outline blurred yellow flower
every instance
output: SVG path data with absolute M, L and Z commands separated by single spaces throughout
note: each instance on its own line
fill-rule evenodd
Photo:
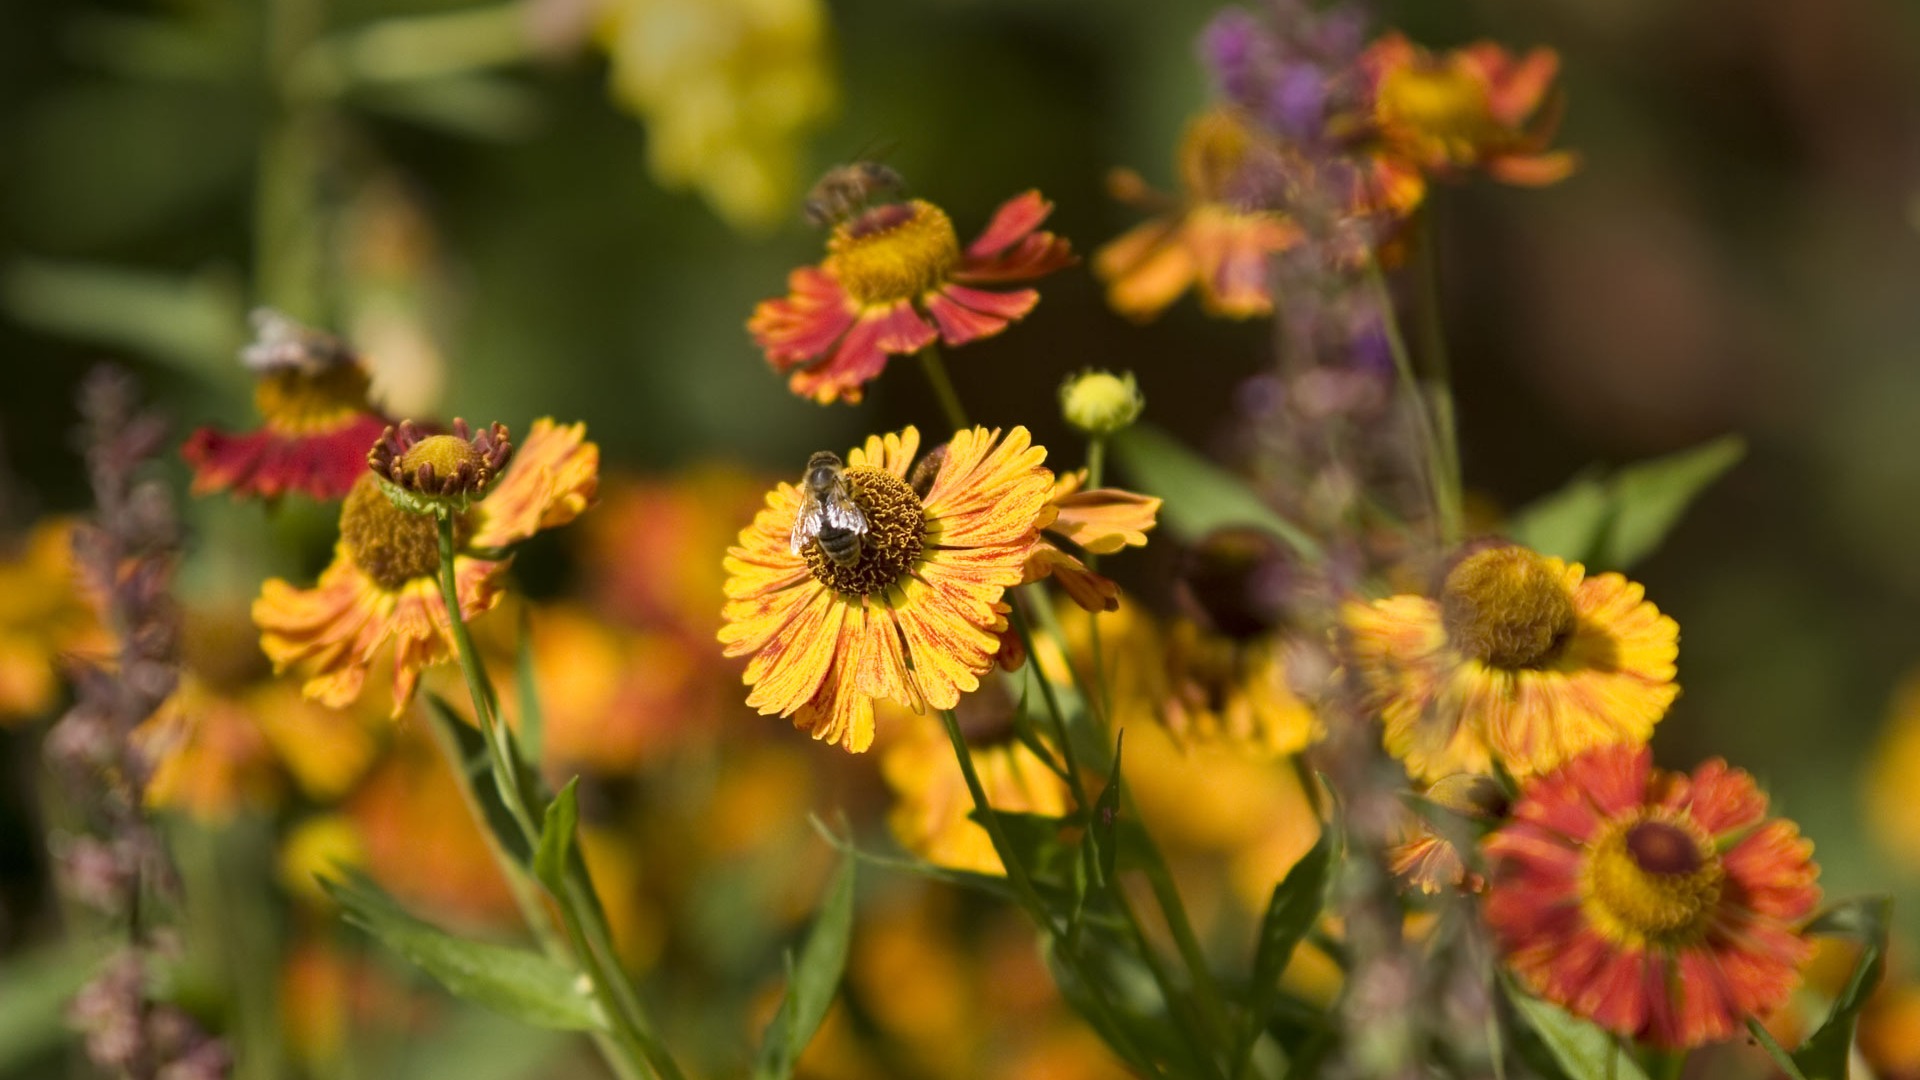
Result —
M 363 867 L 366 862 L 365 846 L 354 823 L 343 814 L 327 813 L 306 818 L 291 828 L 281 843 L 278 869 L 281 882 L 294 896 L 312 903 L 328 903 L 319 884 L 319 878 L 338 878 L 345 869 Z
M 80 590 L 72 557 L 73 522 L 63 518 L 47 518 L 36 524 L 16 549 L 0 550 L 0 725 L 39 718 L 54 706 L 60 683 L 57 665 L 60 655 L 77 652 L 105 652 L 110 642 Z
M 1910 675 L 1897 690 L 1875 752 L 1870 756 L 1866 782 L 1863 787 L 1868 823 L 1881 848 L 1911 871 L 1920 870 L 1920 802 L 1912 797 L 1916 778 L 1920 778 L 1920 674 Z
M 665 188 L 696 189 L 721 217 L 736 228 L 766 229 L 793 211 L 800 182 L 801 141 L 835 109 L 837 93 L 828 55 L 828 17 L 822 0 L 608 0 L 600 13 L 599 36 L 611 62 L 611 92 L 618 103 L 647 121 L 650 164 L 656 178 Z

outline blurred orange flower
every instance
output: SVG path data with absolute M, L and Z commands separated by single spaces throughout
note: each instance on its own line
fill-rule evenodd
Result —
M 81 589 L 72 554 L 74 523 L 66 518 L 46 518 L 37 523 L 12 549 L 0 551 L 0 725 L 39 718 L 53 708 L 60 688 L 59 660 L 65 654 L 106 653 L 113 643 Z

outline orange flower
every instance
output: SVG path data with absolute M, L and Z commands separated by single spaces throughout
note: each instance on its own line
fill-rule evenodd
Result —
M 1168 213 L 1137 226 L 1101 248 L 1094 257 L 1093 272 L 1107 285 L 1109 304 L 1122 315 L 1141 322 L 1154 318 L 1191 287 L 1197 289 L 1203 308 L 1210 314 L 1244 319 L 1272 312 L 1269 270 L 1271 257 L 1301 241 L 1303 232 L 1282 213 L 1250 204 L 1247 172 L 1276 157 L 1235 113 L 1222 107 L 1193 118 L 1186 130 L 1179 153 L 1183 198 Z M 1118 169 L 1111 181 L 1116 197 L 1135 204 L 1167 203 L 1134 172 Z
M 262 811 L 271 808 L 282 796 L 283 782 L 271 748 L 253 714 L 241 703 L 219 694 L 190 674 L 185 674 L 169 699 L 133 733 L 133 743 L 153 768 L 144 795 L 147 807 L 177 810 L 201 821 L 227 821 L 243 810 Z
M 1390 869 L 1408 885 L 1428 895 L 1459 889 L 1477 893 L 1485 889 L 1484 877 L 1470 869 L 1454 838 L 1439 831 L 1428 818 L 1417 815 L 1410 838 L 1389 851 Z M 1506 793 L 1491 777 L 1462 773 L 1441 779 L 1422 794 L 1428 802 L 1456 817 L 1459 829 L 1467 829 L 1471 822 L 1483 827 L 1503 819 L 1509 809 Z
M 1799 931 L 1820 898 L 1810 846 L 1790 821 L 1765 819 L 1767 801 L 1748 774 L 1713 758 L 1688 775 L 1655 770 L 1647 748 L 1615 745 L 1584 754 L 1526 784 L 1510 823 L 1486 841 L 1491 883 L 1484 914 L 1508 963 L 1532 991 L 1619 1034 L 1667 1048 L 1686 1048 L 1736 1036 L 1747 1017 L 1764 1015 L 1787 1000 L 1814 948 Z
M 1353 666 L 1372 708 L 1384 721 L 1384 744 L 1418 782 L 1431 782 L 1454 772 L 1491 773 L 1495 761 L 1518 777 L 1543 771 L 1588 748 L 1615 743 L 1644 743 L 1676 697 L 1677 624 L 1646 600 L 1642 587 L 1613 572 L 1588 578 L 1582 567 L 1507 544 L 1467 554 L 1448 574 L 1437 598 L 1404 595 L 1346 606 L 1343 615 Z
M 1539 47 L 1516 59 L 1495 43 L 1479 42 L 1436 57 L 1394 31 L 1373 42 L 1359 60 L 1371 106 L 1371 119 L 1387 165 L 1399 184 L 1418 184 L 1421 176 L 1449 178 L 1480 168 L 1493 177 L 1517 185 L 1545 185 L 1564 179 L 1577 165 L 1573 153 L 1547 150 L 1559 121 L 1559 108 L 1548 98 L 1560 63 L 1554 50 Z
M 445 661 L 452 653 L 451 631 L 438 583 L 439 555 L 435 519 L 401 510 L 387 496 L 363 459 L 362 475 L 344 501 L 334 558 L 312 589 L 299 589 L 279 579 L 268 579 L 253 606 L 253 619 L 261 631 L 261 646 L 279 671 L 298 663 L 304 669 L 306 696 L 337 709 L 357 699 L 375 662 L 392 659 L 393 715 L 398 716 L 410 702 L 422 669 Z M 591 503 L 598 481 L 598 447 L 584 440 L 584 424 L 560 426 L 545 418 L 537 421 L 509 467 L 459 520 L 454 568 L 463 617 L 472 618 L 492 608 L 500 598 L 511 557 L 502 550 L 542 530 L 569 523 Z
M 113 645 L 82 591 L 73 560 L 73 521 L 63 518 L 50 518 L 37 522 L 15 551 L 0 552 L 0 724 L 39 718 L 53 707 L 60 688 L 58 662 L 65 653 L 106 653 Z
M 791 272 L 789 296 L 760 303 L 747 326 L 777 372 L 789 372 L 792 392 L 822 403 L 861 401 L 864 385 L 882 372 L 889 356 L 913 354 L 940 340 L 955 346 L 997 334 L 1032 310 L 1039 296 L 1031 287 L 1003 292 L 972 287 L 1032 280 L 1075 262 L 1068 242 L 1039 228 L 1053 205 L 1031 190 L 1002 204 L 985 231 L 963 251 L 947 213 L 923 199 L 868 207 L 834 228 L 823 263 Z
M 751 655 L 743 680 L 753 688 L 746 702 L 763 713 L 792 717 L 795 726 L 856 753 L 867 749 L 873 737 L 873 699 L 886 698 L 914 709 L 951 709 L 992 664 L 1008 621 L 1004 590 L 1020 583 L 1040 541 L 1054 479 L 1023 426 L 1004 434 L 978 427 L 957 433 L 931 469 L 917 470 L 914 485 L 907 480 L 921 437 L 911 426 L 897 434 L 871 438 L 848 456 L 843 473 L 848 501 L 858 508 L 865 530 L 851 561 L 838 561 L 795 525 L 810 499 L 796 485 L 781 483 L 727 556 L 725 625 L 718 634 L 728 656 Z
M 181 451 L 194 471 L 193 489 L 196 495 L 228 490 L 237 496 L 277 497 L 295 491 L 320 500 L 344 497 L 366 469 L 366 455 L 389 422 L 369 401 L 370 379 L 362 362 L 344 343 L 264 309 L 253 314 L 259 337 L 241 355 L 260 374 L 254 402 L 265 423 L 256 431 L 236 435 L 209 427 L 196 430 Z
M 1075 602 L 1088 611 L 1115 611 L 1119 604 L 1118 588 L 1112 581 L 1088 569 L 1084 563 L 1058 545 L 1054 538 L 1069 542 L 1088 554 L 1101 555 L 1147 544 L 1146 533 L 1154 528 L 1161 499 L 1110 488 L 1083 490 L 1088 473 L 1083 469 L 1057 475 L 1042 526 L 1047 535 L 1028 562 L 1023 582 L 1030 583 L 1050 576 L 1056 579 Z

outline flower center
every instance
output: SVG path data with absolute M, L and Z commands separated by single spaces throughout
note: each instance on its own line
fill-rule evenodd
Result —
M 1486 140 L 1494 130 L 1486 89 L 1472 73 L 1454 65 L 1416 63 L 1392 71 L 1384 77 L 1378 91 L 1377 108 L 1382 123 L 1435 141 L 1450 160 L 1462 163 L 1471 161 L 1474 147 Z
M 381 489 L 377 478 L 370 472 L 358 479 L 348 494 L 342 508 L 340 524 L 342 540 L 355 564 L 380 586 L 390 591 L 398 589 L 412 579 L 433 577 L 439 570 L 438 536 L 434 517 L 429 514 L 412 514 L 396 506 Z
M 828 271 L 861 306 L 888 304 L 914 298 L 942 284 L 961 258 L 958 239 L 949 217 L 939 208 L 922 200 L 876 206 L 837 227 L 829 243 Z
M 1245 126 L 1226 110 L 1214 110 L 1194 118 L 1184 130 L 1178 156 L 1181 179 L 1189 194 L 1201 202 L 1237 203 L 1236 192 L 1245 187 L 1244 171 L 1251 148 L 1251 138 Z
M 1540 556 L 1522 547 L 1508 545 L 1484 549 L 1461 560 L 1447 576 L 1440 595 L 1442 621 L 1449 643 L 1461 652 L 1497 668 L 1513 670 L 1542 667 L 1557 657 L 1571 638 L 1578 618 L 1561 575 Z
M 863 534 L 859 554 L 852 564 L 843 566 L 828 558 L 816 540 L 802 550 L 812 575 L 820 582 L 848 596 L 865 596 L 883 592 L 901 578 L 920 557 L 924 539 L 924 510 L 919 499 L 904 481 L 885 470 L 861 466 L 846 469 L 844 474 L 867 521 L 867 531 Z
M 1236 641 L 1249 641 L 1268 635 L 1283 626 L 1287 601 L 1297 584 L 1296 575 L 1277 541 L 1264 531 L 1248 527 L 1227 527 L 1210 534 L 1187 554 L 1176 588 L 1178 597 L 1217 632 Z
M 441 434 L 426 437 L 402 455 L 399 461 L 400 467 L 408 472 L 416 472 L 422 465 L 429 466 L 438 476 L 451 476 L 457 473 L 463 465 L 477 469 L 485 464 L 485 459 L 468 441 L 452 435 Z
M 294 367 L 270 371 L 258 380 L 255 390 L 255 405 L 269 428 L 286 435 L 303 435 L 336 430 L 354 417 L 370 411 L 368 400 L 370 381 L 368 375 L 357 363 L 342 363 L 312 373 Z
M 1724 886 L 1724 868 L 1710 841 L 1680 822 L 1651 818 L 1621 823 L 1595 843 L 1581 871 L 1582 907 L 1599 931 L 1615 942 L 1639 946 L 1682 944 L 1703 934 Z

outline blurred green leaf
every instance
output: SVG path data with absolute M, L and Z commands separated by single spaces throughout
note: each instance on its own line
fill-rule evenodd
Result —
M 1745 455 L 1745 442 L 1737 436 L 1726 436 L 1691 449 L 1623 468 L 1605 481 L 1588 473 L 1515 513 L 1506 528 L 1509 536 L 1537 551 L 1600 569 L 1625 570 L 1656 550 L 1694 499 Z
M 456 136 L 496 142 L 510 142 L 527 136 L 542 122 L 541 102 L 535 92 L 505 77 L 486 75 L 462 75 L 410 82 L 388 83 L 361 88 L 351 99 L 362 107 Z
M 560 1030 L 606 1030 L 607 1023 L 589 992 L 586 977 L 532 951 L 459 938 L 409 914 L 369 879 L 354 874 L 339 880 L 321 879 L 321 888 L 342 907 L 345 920 L 363 929 L 442 983 L 453 994 L 534 1026 Z
M 42 332 L 128 349 L 215 381 L 239 380 L 244 373 L 234 356 L 245 340 L 244 306 L 237 280 L 215 272 L 189 277 L 92 264 L 21 260 L 9 264 L 0 278 L 0 301 L 17 320 Z
M 515 739 L 522 761 L 536 768 L 543 759 L 544 727 L 544 714 L 538 688 L 532 651 L 530 617 L 522 616 L 516 650 L 516 687 L 520 721 Z
M 1528 995 L 1510 982 L 1505 982 L 1507 996 L 1515 1008 L 1546 1046 L 1569 1080 L 1647 1080 L 1646 1074 L 1611 1034 L 1588 1021 L 1576 1017 L 1555 1005 Z
M 1111 769 L 1105 785 L 1097 798 L 1092 811 L 1089 834 L 1094 846 L 1103 886 L 1111 887 L 1115 884 L 1116 863 L 1119 849 L 1118 826 L 1120 816 L 1122 776 L 1121 770 L 1124 730 L 1116 736 Z
M 1164 499 L 1160 517 L 1182 540 L 1195 541 L 1225 526 L 1242 525 L 1267 529 L 1305 557 L 1317 556 L 1318 544 L 1266 504 L 1239 477 L 1199 455 L 1163 431 L 1148 425 L 1137 425 L 1112 437 L 1111 444 L 1120 463 L 1132 478 L 1139 491 Z
M 1262 922 L 1246 1004 L 1247 1016 L 1234 1057 L 1235 1075 L 1242 1073 L 1268 1018 L 1278 991 L 1278 983 L 1299 943 L 1311 929 L 1324 906 L 1326 888 L 1332 863 L 1333 829 L 1324 827 L 1316 843 L 1290 870 L 1273 891 Z
M 71 997 L 88 981 L 104 951 L 94 943 L 60 942 L 20 955 L 10 956 L 0 968 L 0 1074 L 13 1070 L 75 1037 L 64 1018 Z
M 562 1053 L 575 1045 L 574 1035 L 500 1023 L 498 1015 L 489 1009 L 461 1008 L 455 1015 L 434 1024 L 434 1037 L 423 1043 L 417 1033 L 391 1061 L 379 1060 L 356 1076 L 393 1076 L 395 1080 L 518 1080 L 555 1076 L 553 1065 Z
M 547 807 L 533 861 L 534 875 L 556 895 L 560 895 L 573 847 L 573 842 L 578 821 L 577 790 L 579 778 L 575 776 L 569 780 Z
M 1832 907 L 1809 926 L 1809 933 L 1857 938 L 1863 944 L 1862 953 L 1850 978 L 1821 1026 L 1791 1055 L 1808 1080 L 1846 1080 L 1850 1052 L 1859 1013 L 1883 977 L 1892 905 L 1890 897 L 1876 896 L 1852 900 Z
M 779 1010 L 765 1033 L 753 1074 L 756 1080 L 785 1080 L 791 1076 L 801 1055 L 823 1021 L 838 991 L 850 947 L 857 866 L 852 858 L 843 858 L 796 965 L 790 962 L 789 984 Z

